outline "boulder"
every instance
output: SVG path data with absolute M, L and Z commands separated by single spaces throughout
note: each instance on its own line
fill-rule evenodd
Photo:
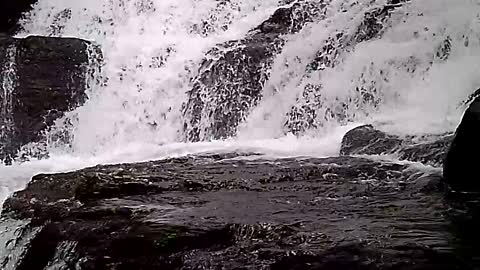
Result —
M 16 193 L 5 202 L 2 215 L 6 224 L 28 223 L 15 233 L 13 239 L 6 242 L 7 254 L 22 252 L 23 256 L 0 256 L 0 262 L 14 269 L 286 269 L 469 269 L 454 253 L 447 220 L 443 214 L 447 207 L 443 199 L 424 176 L 424 172 L 406 165 L 345 156 L 319 159 L 282 159 L 274 161 L 249 158 L 243 161 L 237 153 L 238 158 L 232 160 L 233 155 L 195 156 L 140 163 L 99 166 L 61 174 L 43 174 L 35 176 L 25 189 Z M 438 179 L 439 175 L 432 175 L 429 179 Z M 471 252 L 478 252 L 478 248 L 472 247 Z
M 0 33 L 4 33 L 13 35 L 17 31 L 19 27 L 18 22 L 24 13 L 30 11 L 32 7 L 38 0 L 5 0 L 0 2 Z
M 0 159 L 11 159 L 22 145 L 39 140 L 43 131 L 66 112 L 83 103 L 86 99 L 86 91 L 88 82 L 89 60 L 88 52 L 89 48 L 95 48 L 88 42 L 83 40 L 71 38 L 58 38 L 31 36 L 23 39 L 19 39 L 3 36 L 0 40 L 0 70 L 1 74 L 0 97 L 3 102 L 0 105 Z
M 387 134 L 381 131 L 376 129 L 371 125 L 365 125 L 353 129 L 346 133 L 342 140 L 340 154 L 343 155 L 370 155 L 389 154 L 397 150 L 402 143 L 402 140 L 396 136 Z
M 409 137 L 402 138 L 396 135 L 388 134 L 375 128 L 371 125 L 364 125 L 348 131 L 342 140 L 340 152 L 341 155 L 387 155 L 392 154 L 397 155 L 399 159 L 417 162 L 438 167 L 441 167 L 444 159 L 453 137 L 451 134 L 433 135 L 425 138 Z
M 478 178 L 478 172 L 476 168 L 478 161 L 476 158 L 476 154 L 480 152 L 480 141 L 477 139 L 480 138 L 480 98 L 476 97 L 466 110 L 460 123 L 456 130 L 454 138 L 446 156 L 443 168 L 443 175 L 445 180 L 453 190 L 471 192 L 480 192 L 480 182 Z

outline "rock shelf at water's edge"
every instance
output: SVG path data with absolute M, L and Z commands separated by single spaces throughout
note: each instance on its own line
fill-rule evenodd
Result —
M 410 269 L 474 269 L 477 246 L 473 235 L 465 235 L 476 224 L 475 211 L 470 209 L 467 215 L 462 203 L 445 199 L 439 169 L 426 170 L 413 166 L 346 156 L 318 159 L 243 160 L 234 154 L 195 156 L 134 164 L 124 164 L 93 167 L 70 173 L 36 175 L 23 191 L 19 191 L 4 203 L 3 217 L 10 220 L 25 219 L 31 220 L 20 235 L 33 236 L 14 269 L 53 269 L 46 266 L 62 269 Z M 12 251 L 21 248 L 11 244 Z

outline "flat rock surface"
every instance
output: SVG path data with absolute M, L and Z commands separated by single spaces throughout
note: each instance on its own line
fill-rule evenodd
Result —
M 472 201 L 468 207 L 456 200 L 445 199 L 438 169 L 413 166 L 346 156 L 321 159 L 297 159 L 263 160 L 255 156 L 237 156 L 233 154 L 199 156 L 132 164 L 100 166 L 69 173 L 35 176 L 25 190 L 18 192 L 4 204 L 3 216 L 13 220 L 30 219 L 30 225 L 24 228 L 24 235 L 34 232 L 30 245 L 15 269 L 43 269 L 47 265 L 56 269 L 117 269 L 475 269 L 475 259 L 478 248 L 474 229 L 477 221 Z

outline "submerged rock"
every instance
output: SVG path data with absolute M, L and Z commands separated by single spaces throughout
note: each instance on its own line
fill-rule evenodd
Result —
M 18 192 L 4 203 L 3 217 L 12 220 L 30 219 L 30 224 L 14 243 L 21 243 L 22 235 L 28 235 L 27 249 L 13 269 L 86 269 L 473 269 L 456 256 L 456 247 L 451 245 L 452 236 L 448 229 L 449 222 L 443 214 L 447 211 L 440 193 L 434 187 L 439 177 L 438 173 L 419 170 L 405 165 L 351 157 L 340 157 L 317 159 L 252 160 L 215 155 L 179 158 L 142 163 L 99 166 L 68 173 L 36 175 L 24 190 Z M 9 257 L 2 264 L 9 264 Z
M 452 135 L 448 134 L 423 138 L 408 137 L 402 138 L 396 135 L 388 134 L 375 128 L 371 125 L 365 125 L 353 129 L 348 132 L 342 140 L 340 154 L 343 155 L 385 155 L 392 154 L 397 155 L 399 159 L 423 163 L 423 164 L 441 167 L 449 146 L 452 140 Z
M 32 36 L 22 39 L 12 38 L 5 36 L 0 38 L 0 70 L 1 74 L 0 99 L 4 102 L 0 103 L 0 160 L 12 158 L 21 146 L 39 139 L 42 132 L 64 113 L 85 102 L 88 79 L 89 62 L 88 49 L 97 50 L 86 41 L 72 38 L 56 38 Z
M 31 10 L 32 6 L 38 1 L 36 0 L 5 0 L 0 2 L 0 33 L 14 34 L 18 29 L 18 22 L 24 13 Z
M 476 166 L 478 166 L 478 160 L 476 156 L 480 150 L 480 142 L 478 138 L 480 138 L 480 98 L 476 97 L 465 112 L 456 132 L 450 148 L 447 153 L 443 169 L 443 174 L 445 181 L 449 184 L 452 189 L 459 191 L 465 191 L 480 192 L 480 182 L 478 179 L 478 172 Z

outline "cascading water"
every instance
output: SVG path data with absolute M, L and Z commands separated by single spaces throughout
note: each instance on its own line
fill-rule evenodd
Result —
M 0 111 L 0 150 L 6 148 L 11 143 L 8 139 L 8 135 L 12 132 L 11 128 L 12 116 L 11 114 L 13 102 L 12 97 L 12 93 L 16 79 L 15 62 L 16 49 L 14 45 L 10 45 L 7 49 L 5 53 L 5 57 L 4 62 L 0 70 L 0 78 L 2 78 L 2 81 L 0 85 L 0 99 L 3 104 Z
M 131 162 L 208 151 L 253 151 L 275 156 L 328 156 L 337 154 L 342 136 L 352 126 L 365 122 L 374 122 L 390 131 L 405 134 L 437 134 L 454 130 L 463 109 L 462 102 L 480 83 L 480 5 L 472 0 L 378 1 L 356 1 L 340 0 L 326 1 L 325 14 L 294 33 L 283 36 L 285 43 L 280 53 L 274 57 L 259 100 L 249 108 L 237 129 L 236 136 L 223 141 L 189 143 L 184 141 L 184 117 L 182 110 L 205 54 L 220 43 L 244 38 L 249 31 L 271 16 L 279 6 L 296 4 L 272 0 L 263 1 L 245 0 L 216 1 L 212 0 L 115 0 L 105 1 L 41 0 L 23 22 L 24 30 L 19 36 L 34 34 L 84 38 L 100 45 L 104 59 L 102 71 L 90 85 L 88 102 L 58 121 L 47 136 L 54 137 L 57 132 L 68 131 L 71 141 L 67 143 L 48 140 L 49 159 L 31 161 L 0 168 L 0 202 L 11 192 L 22 187 L 34 173 L 71 170 L 100 163 Z M 206 129 L 211 123 L 205 121 L 200 123 Z M 10 76 L 3 76 L 3 86 Z
M 478 6 L 471 1 L 454 2 L 450 1 L 411 1 L 413 2 L 393 12 L 390 18 L 382 22 L 379 35 L 360 43 L 363 33 L 354 32 L 361 28 L 362 20 L 368 12 L 374 11 L 379 6 L 358 4 L 349 7 L 347 12 L 335 12 L 329 19 L 310 25 L 298 34 L 291 37 L 289 42 L 277 59 L 271 73 L 272 77 L 264 88 L 264 97 L 261 103 L 253 110 L 239 134 L 243 137 L 263 137 L 280 136 L 287 131 L 303 131 L 314 136 L 327 132 L 340 123 L 360 121 L 377 122 L 391 131 L 407 134 L 440 133 L 453 130 L 463 109 L 460 104 L 478 85 L 478 48 Z M 318 60 L 323 61 L 322 66 L 313 67 Z M 463 70 L 458 76 L 456 70 Z

